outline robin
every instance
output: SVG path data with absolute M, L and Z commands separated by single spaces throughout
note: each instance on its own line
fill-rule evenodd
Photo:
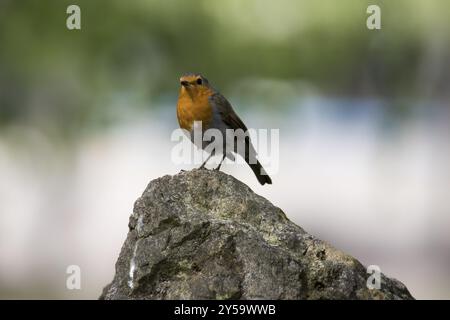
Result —
M 231 129 L 236 130 L 240 129 L 247 134 L 248 129 L 242 121 L 234 111 L 227 99 L 211 86 L 206 78 L 199 74 L 188 74 L 181 76 L 180 81 L 181 86 L 177 106 L 177 116 L 180 127 L 191 133 L 191 140 L 194 144 L 193 136 L 194 122 L 201 122 L 203 132 L 212 128 L 220 130 L 224 138 L 226 135 L 226 130 Z M 241 139 L 245 147 L 245 151 L 237 148 L 238 143 L 234 143 L 231 150 L 243 157 L 254 173 L 261 185 L 273 183 L 260 163 L 256 158 L 256 152 L 252 144 L 248 135 L 245 136 L 235 137 L 235 139 Z M 227 147 L 224 140 L 224 145 L 222 158 L 218 166 L 215 170 L 219 170 L 225 157 L 234 160 L 234 156 Z M 200 168 L 204 168 L 205 165 L 214 153 L 211 153 Z M 205 149 L 210 142 L 203 142 L 200 148 Z M 240 142 L 235 140 L 234 142 Z

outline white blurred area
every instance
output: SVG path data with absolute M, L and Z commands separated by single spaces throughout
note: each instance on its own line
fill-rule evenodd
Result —
M 417 299 L 450 298 L 450 161 L 450 134 L 447 110 L 437 108 L 436 112 L 415 115 L 385 128 L 379 102 L 353 101 L 354 105 L 363 104 L 361 111 L 341 112 L 347 102 L 312 98 L 301 101 L 298 106 L 283 116 L 266 114 L 256 119 L 254 110 L 239 113 L 248 127 L 280 128 L 280 171 L 272 177 L 273 185 L 261 187 L 247 166 L 224 165 L 223 170 L 249 185 L 253 190 L 284 210 L 287 216 L 309 232 L 354 256 L 366 265 L 375 264 L 386 274 L 402 281 Z M 97 299 L 104 286 L 112 280 L 115 263 L 128 230 L 128 219 L 135 202 L 151 179 L 192 167 L 172 165 L 170 157 L 174 143 L 170 141 L 171 130 L 177 127 L 174 106 L 166 106 L 163 111 L 129 118 L 113 128 L 85 136 L 70 147 L 54 144 L 39 132 L 24 126 L 9 129 L 10 133 L 0 138 L 0 298 L 42 298 Z M 66 290 L 66 267 L 73 264 L 81 266 L 81 290 Z M 19 136 L 25 143 L 18 147 L 14 140 Z

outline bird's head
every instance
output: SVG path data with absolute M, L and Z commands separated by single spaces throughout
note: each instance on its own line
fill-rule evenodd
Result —
M 201 75 L 199 74 L 187 74 L 180 77 L 181 92 L 188 92 L 191 96 L 195 95 L 194 96 L 206 91 L 209 91 L 210 87 L 207 79 Z

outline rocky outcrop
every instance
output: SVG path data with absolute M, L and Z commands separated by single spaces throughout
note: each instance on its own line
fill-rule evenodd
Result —
M 381 275 L 381 289 L 368 289 L 366 268 L 357 260 L 309 234 L 288 219 L 281 209 L 274 206 L 266 199 L 257 195 L 247 186 L 233 177 L 218 171 L 195 170 L 188 172 L 182 172 L 174 176 L 165 176 L 150 182 L 143 194 L 136 202 L 129 223 L 129 232 L 118 259 L 114 279 L 103 291 L 101 299 L 413 299 L 406 287 L 401 282 Z

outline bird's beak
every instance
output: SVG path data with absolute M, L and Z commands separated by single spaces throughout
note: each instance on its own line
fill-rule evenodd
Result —
M 181 80 L 180 83 L 183 87 L 188 87 L 189 86 L 189 82 L 184 80 Z

